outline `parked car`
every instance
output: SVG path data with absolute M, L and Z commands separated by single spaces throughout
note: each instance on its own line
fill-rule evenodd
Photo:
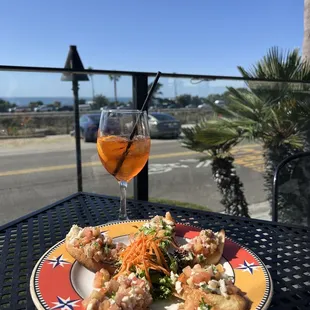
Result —
M 83 138 L 85 142 L 96 142 L 97 138 L 97 136 L 100 120 L 101 114 L 99 113 L 93 113 L 91 114 L 86 114 L 80 117 L 80 134 L 81 138 Z M 104 128 L 107 134 L 116 135 L 120 134 L 120 130 L 121 128 L 118 120 L 116 119 L 110 118 L 108 121 L 108 127 Z M 73 129 L 70 133 L 71 136 L 75 136 L 75 130 Z
M 179 121 L 169 114 L 165 113 L 157 112 L 151 112 L 148 116 L 149 125 L 151 138 L 158 138 L 167 137 L 178 138 L 180 134 L 181 130 L 181 126 L 180 121 Z
M 27 107 L 16 107 L 15 112 L 31 112 L 31 108 Z
M 33 110 L 36 112 L 50 112 L 54 111 L 54 107 L 48 106 L 43 106 L 45 105 L 37 107 Z
M 198 105 L 198 109 L 212 109 L 209 107 L 211 106 L 205 103 Z
M 151 138 L 161 138 L 166 137 L 175 138 L 179 137 L 181 130 L 181 125 L 179 121 L 172 116 L 168 114 L 159 112 L 151 112 L 148 116 L 150 131 Z M 92 114 L 86 114 L 80 117 L 80 133 L 85 142 L 95 142 L 97 138 L 97 134 L 99 126 L 100 118 L 101 113 L 94 113 Z M 117 119 L 109 118 L 109 126 L 107 130 L 110 134 L 119 134 L 120 130 L 120 125 Z
M 88 103 L 84 104 L 80 104 L 79 106 L 79 110 L 82 111 L 90 111 L 92 106 L 90 105 L 92 104 L 86 104 Z
M 85 142 L 96 142 L 100 119 L 100 113 L 95 113 L 97 114 L 86 114 L 80 117 L 79 124 L 80 122 L 80 132 L 81 138 L 83 138 Z
M 225 106 L 225 101 L 223 100 L 217 100 L 213 103 L 216 105 L 220 106 L 221 107 Z
M 187 109 L 191 109 L 196 108 L 198 107 L 193 104 L 189 104 L 184 107 Z
M 73 109 L 74 111 L 73 106 L 69 106 L 65 105 L 66 106 L 63 106 L 57 109 L 57 111 L 73 111 Z
M 11 108 L 7 111 L 11 113 L 18 112 L 31 112 L 31 109 L 27 107 L 13 107 L 15 108 Z

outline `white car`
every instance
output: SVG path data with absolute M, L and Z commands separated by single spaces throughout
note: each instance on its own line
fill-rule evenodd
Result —
M 49 112 L 54 110 L 53 107 L 41 106 L 37 107 L 33 110 L 36 112 Z
M 208 104 L 204 103 L 200 105 L 198 105 L 199 110 L 200 109 L 210 108 L 210 106 Z

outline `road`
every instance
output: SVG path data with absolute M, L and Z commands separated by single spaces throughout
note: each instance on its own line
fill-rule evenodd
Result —
M 30 139 L 26 141 L 11 141 L 1 142 L 0 153 L 0 225 L 58 200 L 76 192 L 76 175 L 74 142 L 72 138 L 62 137 L 47 139 Z M 199 162 L 200 155 L 182 147 L 177 140 L 153 140 L 152 145 L 149 166 L 149 191 L 151 197 L 175 200 L 193 203 L 205 206 L 215 211 L 224 211 L 220 202 L 220 195 L 213 180 L 209 161 Z M 265 201 L 265 196 L 263 191 L 262 164 L 261 148 L 257 145 L 242 145 L 235 151 L 237 171 L 244 183 L 246 196 L 250 204 Z M 99 161 L 95 143 L 86 144 L 82 143 L 83 181 L 83 191 L 113 195 L 118 195 L 118 185 L 115 179 L 106 172 Z M 132 183 L 128 189 L 128 197 L 133 195 Z

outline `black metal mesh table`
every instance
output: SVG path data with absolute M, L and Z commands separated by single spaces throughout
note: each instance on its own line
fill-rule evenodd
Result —
M 162 214 L 166 211 L 170 211 L 179 222 L 216 230 L 225 228 L 227 235 L 254 251 L 264 262 L 268 268 L 272 277 L 274 286 L 274 295 L 270 309 L 310 309 L 310 241 L 309 228 L 287 226 L 270 222 L 233 217 L 215 213 L 147 202 L 128 200 L 129 217 L 133 219 L 148 219 L 157 214 Z M 17 220 L 0 227 L 0 309 L 34 309 L 29 289 L 30 276 L 36 263 L 46 250 L 65 237 L 72 224 L 77 223 L 82 226 L 103 224 L 108 221 L 117 219 L 119 202 L 118 198 L 84 193 L 79 193 Z

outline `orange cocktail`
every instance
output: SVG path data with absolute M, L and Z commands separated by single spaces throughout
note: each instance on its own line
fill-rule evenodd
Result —
M 111 175 L 115 177 L 119 184 L 120 190 L 120 205 L 119 220 L 127 220 L 126 195 L 126 191 L 129 181 L 136 176 L 143 168 L 147 162 L 150 151 L 150 138 L 147 112 L 138 110 L 125 110 L 103 110 L 101 114 L 97 140 L 97 149 L 99 157 L 104 167 Z
M 146 163 L 149 157 L 150 147 L 151 142 L 149 137 L 141 136 L 137 136 L 133 139 L 127 154 L 119 169 L 116 169 L 123 155 L 127 148 L 129 141 L 128 139 L 118 136 L 108 135 L 110 136 L 104 136 L 98 137 L 97 142 L 97 150 L 101 161 L 104 166 L 109 173 L 113 175 L 119 181 L 124 181 L 128 182 L 140 172 Z M 118 172 L 114 174 L 116 170 Z

